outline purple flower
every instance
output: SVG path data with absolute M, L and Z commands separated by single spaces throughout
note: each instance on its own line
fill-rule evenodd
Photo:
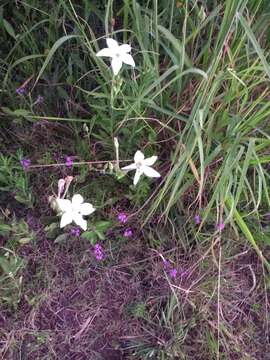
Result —
M 121 223 L 125 224 L 127 221 L 127 215 L 124 213 L 122 212 L 118 214 L 118 219 L 120 222 Z
M 220 222 L 217 226 L 217 230 L 222 231 L 223 230 L 225 226 L 224 222 Z
M 44 100 L 43 96 L 39 95 L 38 96 L 36 102 L 36 104 L 42 103 Z
M 20 161 L 20 162 L 24 170 L 26 171 L 29 167 L 31 163 L 31 160 L 29 159 L 23 159 L 21 160 Z
M 67 168 L 68 167 L 72 167 L 73 165 L 73 161 L 71 157 L 69 156 L 68 155 L 65 159 Z
M 19 86 L 21 87 L 16 88 L 16 93 L 19 95 L 21 95 L 25 93 L 26 88 L 23 86 Z
M 43 96 L 39 95 L 38 96 L 36 100 L 33 104 L 33 106 L 36 105 L 43 103 L 44 99 Z
M 171 278 L 175 279 L 177 275 L 177 271 L 174 267 L 173 269 L 171 269 L 169 273 Z
M 201 222 L 200 214 L 199 216 L 198 214 L 194 216 L 194 220 L 196 225 L 199 225 Z
M 72 228 L 70 231 L 70 233 L 72 236 L 79 237 L 81 233 L 81 231 L 79 227 L 74 227 L 76 228 Z
M 96 244 L 94 247 L 94 253 L 96 260 L 100 261 L 104 259 L 104 252 L 102 246 L 100 244 Z
M 164 268 L 167 269 L 168 269 L 170 265 L 169 261 L 164 258 L 162 261 L 163 263 Z
M 127 228 L 124 233 L 124 237 L 127 237 L 128 238 L 132 236 L 133 234 L 133 232 L 131 228 Z

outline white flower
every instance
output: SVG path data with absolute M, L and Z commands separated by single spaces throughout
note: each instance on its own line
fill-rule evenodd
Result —
M 136 170 L 133 183 L 135 185 L 137 184 L 141 175 L 143 174 L 149 177 L 157 178 L 161 176 L 157 171 L 150 167 L 156 162 L 158 156 L 154 156 L 144 159 L 144 154 L 140 151 L 138 150 L 135 154 L 134 159 L 134 163 L 130 165 L 123 167 L 122 170 L 127 171 L 132 170 Z
M 111 57 L 111 64 L 114 75 L 118 74 L 121 68 L 123 63 L 130 65 L 135 68 L 135 63 L 133 57 L 129 54 L 128 54 L 131 50 L 131 46 L 127 44 L 124 44 L 119 46 L 116 40 L 107 37 L 106 42 L 108 46 L 108 47 L 101 50 L 96 54 L 96 56 L 101 57 Z
M 56 200 L 58 208 L 62 214 L 60 224 L 60 228 L 62 228 L 69 224 L 73 222 L 73 221 L 85 231 L 87 228 L 87 221 L 82 217 L 88 215 L 89 215 L 95 211 L 95 208 L 89 203 L 83 203 L 83 197 L 79 194 L 75 194 L 72 198 L 72 200 L 57 198 Z

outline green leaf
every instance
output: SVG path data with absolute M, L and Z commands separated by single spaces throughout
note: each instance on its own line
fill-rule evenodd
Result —
M 244 29 L 256 52 L 260 59 L 265 70 L 270 79 L 270 67 L 267 60 L 266 59 L 262 49 L 259 44 L 257 40 L 248 23 L 242 15 L 243 14 L 238 13 L 237 15 L 240 21 L 240 22 Z
M 65 242 L 68 238 L 69 237 L 68 233 L 62 233 L 64 234 L 60 234 L 59 237 L 58 235 L 54 241 L 55 244 L 60 243 L 61 243 Z
M 84 232 L 81 236 L 81 237 L 86 239 L 92 244 L 90 245 L 95 245 L 97 238 L 97 234 L 95 232 L 91 231 L 88 231 Z
M 31 200 L 28 198 L 24 197 L 20 195 L 16 195 L 15 197 L 16 201 L 20 202 L 22 204 L 30 206 L 31 204 Z
M 232 196 L 231 196 L 226 199 L 226 203 L 229 208 L 233 211 L 233 217 L 236 222 L 241 230 L 242 232 L 253 247 L 254 249 L 257 253 L 259 257 L 265 265 L 269 271 L 270 269 L 270 265 L 266 258 L 264 257 L 262 252 L 258 245 L 257 244 L 255 239 L 249 228 L 240 213 L 234 207 L 234 202 Z
M 3 112 L 9 115 L 13 115 L 13 110 L 9 109 L 11 108 L 5 107 L 3 106 L 1 109 Z
M 4 27 L 8 34 L 16 40 L 16 35 L 13 27 L 7 20 L 3 19 L 3 23 Z
M 100 222 L 96 222 L 94 226 L 95 226 L 95 231 L 99 231 L 103 232 L 107 230 L 111 227 L 112 223 L 111 221 L 98 221 Z
M 17 116 L 27 117 L 28 116 L 32 114 L 28 111 L 24 109 L 18 109 L 14 111 L 13 114 Z
M 31 242 L 32 239 L 28 237 L 25 237 L 18 240 L 18 242 L 22 245 L 29 244 L 27 243 Z
M 10 271 L 10 266 L 9 262 L 5 257 L 1 256 L 0 259 L 0 265 L 2 269 L 4 272 L 4 273 L 8 274 Z
M 22 109 L 18 109 L 14 110 L 14 111 L 7 107 L 3 107 L 1 108 L 3 112 L 9 115 L 27 117 L 31 115 L 31 114 L 28 110 Z
M 25 264 L 23 260 L 21 258 L 13 256 L 9 258 L 3 257 L 5 256 L 0 256 L 0 265 L 3 270 L 7 275 L 11 273 L 12 275 L 16 275 L 16 274 L 21 267 Z
M 178 58 L 180 59 L 184 58 L 185 64 L 188 66 L 186 67 L 191 67 L 193 66 L 192 62 L 185 52 L 184 47 L 180 40 L 175 38 L 173 34 L 167 29 L 161 25 L 158 25 L 158 29 L 167 39 L 173 46 L 178 53 Z
M 95 230 L 96 235 L 97 235 L 100 240 L 105 240 L 105 236 L 103 232 L 101 231 Z
M 49 239 L 53 239 L 58 235 L 59 231 L 59 224 L 57 223 L 51 223 L 51 224 L 45 227 L 46 235 Z
M 1 235 L 7 235 L 12 229 L 13 228 L 9 225 L 4 224 L 0 224 L 0 231 Z

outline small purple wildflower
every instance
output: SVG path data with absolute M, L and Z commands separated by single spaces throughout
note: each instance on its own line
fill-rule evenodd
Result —
M 31 163 L 31 160 L 29 159 L 23 159 L 21 160 L 20 161 L 20 162 L 24 170 L 26 171 L 29 167 Z
M 38 96 L 36 100 L 33 104 L 33 106 L 36 105 L 43 103 L 44 99 L 43 96 L 39 95 Z
M 198 214 L 194 216 L 194 220 L 196 225 L 199 225 L 201 222 L 200 214 L 199 216 Z
M 44 101 L 44 97 L 40 95 L 38 95 L 36 102 L 36 104 L 42 103 Z
M 67 168 L 68 167 L 72 167 L 73 165 L 73 161 L 71 157 L 69 156 L 68 155 L 65 159 Z
M 71 235 L 77 237 L 79 237 L 81 233 L 81 232 L 80 228 L 76 227 L 74 229 L 73 227 L 70 231 Z
M 162 258 L 163 265 L 165 269 L 168 269 L 170 264 L 169 261 L 164 258 L 163 260 Z
M 177 275 L 177 271 L 174 267 L 173 269 L 171 269 L 169 273 L 171 278 L 175 279 Z
M 127 228 L 124 233 L 124 237 L 127 237 L 128 238 L 132 236 L 133 234 L 133 232 L 131 228 Z
M 224 222 L 220 222 L 217 226 L 217 230 L 222 231 L 223 230 L 225 226 Z
M 122 212 L 118 214 L 118 220 L 121 222 L 119 223 L 125 224 L 127 221 L 127 215 L 124 213 Z
M 23 86 L 19 86 L 21 87 L 16 88 L 16 93 L 19 95 L 21 95 L 25 93 L 26 88 Z
M 100 244 L 96 244 L 94 247 L 94 253 L 96 260 L 100 261 L 104 259 L 104 254 L 102 246 Z

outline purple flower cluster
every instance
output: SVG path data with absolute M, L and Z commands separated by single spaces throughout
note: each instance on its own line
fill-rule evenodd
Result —
M 20 161 L 20 162 L 24 170 L 26 171 L 29 167 L 31 163 L 31 160 L 29 159 L 23 159 L 21 160 Z
M 163 265 L 165 269 L 167 269 L 171 266 L 170 265 L 169 261 L 164 258 L 163 258 L 162 262 L 163 260 Z
M 118 219 L 121 224 L 126 224 L 128 220 L 128 216 L 124 212 L 120 212 L 118 215 Z M 132 237 L 133 233 L 133 232 L 132 228 L 129 227 L 125 229 L 123 235 L 124 237 L 128 238 Z
M 65 161 L 67 167 L 72 167 L 73 166 L 73 162 L 72 157 L 68 156 L 66 156 Z
M 75 227 L 70 230 L 70 234 L 75 237 L 79 237 L 81 233 L 81 231 L 79 227 Z
M 177 275 L 177 269 L 173 268 L 169 271 L 170 278 L 171 277 L 173 279 L 175 279 Z
M 126 214 L 122 212 L 118 214 L 118 219 L 120 223 L 124 224 L 126 223 L 128 219 Z
M 164 270 L 166 270 L 166 271 L 172 279 L 176 279 L 178 272 L 176 268 L 172 267 L 169 261 L 164 258 L 162 259 L 163 263 Z
M 133 232 L 131 228 L 127 228 L 124 232 L 124 237 L 128 238 L 132 237 L 133 233 Z
M 104 253 L 102 246 L 100 244 L 96 244 L 94 247 L 94 253 L 96 260 L 100 261 L 104 259 L 105 256 Z
M 222 231 L 225 227 L 225 226 L 224 222 L 221 221 L 221 222 L 217 224 L 217 229 L 218 231 Z
M 24 86 L 19 86 L 21 87 L 16 88 L 16 93 L 19 95 L 23 95 L 25 93 L 26 89 Z
M 194 216 L 194 220 L 196 225 L 199 225 L 201 222 L 200 214 L 199 216 L 198 214 Z

